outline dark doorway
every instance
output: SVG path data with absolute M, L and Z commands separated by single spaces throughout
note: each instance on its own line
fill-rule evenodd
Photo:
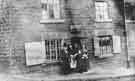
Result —
M 71 43 L 73 47 L 73 49 L 76 44 L 80 47 L 82 47 L 81 42 L 81 37 L 72 37 L 71 39 Z

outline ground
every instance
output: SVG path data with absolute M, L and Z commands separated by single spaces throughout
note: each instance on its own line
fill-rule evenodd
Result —
M 135 72 L 133 68 L 125 69 L 127 68 L 119 68 L 115 69 L 111 70 L 113 69 L 104 70 L 100 68 L 96 68 L 94 69 L 88 71 L 88 72 L 80 74 L 81 73 L 77 73 L 66 75 L 62 75 L 54 74 L 46 75 L 46 73 L 42 72 L 26 73 L 28 74 L 24 73 L 25 74 L 20 73 L 22 74 L 18 73 L 20 74 L 14 73 L 1 73 L 0 76 L 0 81 L 74 81 L 72 80 L 77 81 L 94 81 L 92 80 L 96 81 L 134 81 L 135 77 L 134 79 L 135 75 L 134 76 Z M 111 80 L 114 78 L 116 80 Z M 123 78 L 121 79 L 121 76 Z M 127 78 L 124 77 L 129 77 Z M 122 80 L 118 80 L 120 79 Z M 123 79 L 124 78 L 124 80 Z

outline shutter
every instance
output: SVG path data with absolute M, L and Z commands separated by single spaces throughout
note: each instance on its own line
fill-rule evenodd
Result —
M 94 40 L 94 44 L 95 52 L 95 56 L 100 56 L 100 52 L 99 45 L 99 38 L 95 37 Z
M 45 43 L 43 42 L 34 42 L 30 43 L 25 43 L 26 59 L 26 63 L 29 67 L 29 65 L 34 65 L 44 63 L 46 55 L 45 54 Z
M 113 36 L 113 53 L 121 53 L 121 43 L 120 36 Z
M 54 0 L 54 8 L 53 6 L 54 10 L 54 16 L 56 19 L 60 19 L 60 0 Z

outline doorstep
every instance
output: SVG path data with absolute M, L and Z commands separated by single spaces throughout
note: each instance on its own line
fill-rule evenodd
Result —
M 134 69 L 130 68 L 130 69 L 121 68 L 110 70 L 112 69 L 106 70 L 105 70 L 98 68 L 94 68 L 96 69 L 89 70 L 88 72 L 82 73 L 77 73 L 66 75 L 61 75 L 57 74 L 47 75 L 45 73 L 41 72 L 36 73 L 22 74 L 13 75 L 12 77 L 23 79 L 26 79 L 32 81 L 30 80 L 35 81 L 60 81 L 65 80 L 63 81 L 69 80 L 84 79 L 96 80 L 97 79 L 113 78 L 120 77 L 132 76 L 135 75 L 135 73 Z

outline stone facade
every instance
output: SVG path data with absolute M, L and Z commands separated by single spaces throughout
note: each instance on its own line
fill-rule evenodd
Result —
M 135 2 L 135 1 L 131 0 L 130 1 L 126 0 L 125 0 L 126 6 L 125 4 L 126 8 L 126 11 L 127 9 L 126 14 L 127 18 L 126 22 L 127 34 L 128 44 L 127 42 L 128 46 L 128 48 L 129 52 L 128 50 L 129 54 L 129 59 L 132 60 L 134 60 L 131 58 L 135 56 L 134 53 L 135 53 L 134 48 L 135 50 L 134 43 L 135 42 L 134 35 L 135 31 L 134 26 L 135 26 L 134 19 L 134 15 L 133 15 L 135 10 L 134 9 L 135 4 L 134 6 Z M 131 8 L 132 5 L 133 9 L 131 9 L 131 11 L 128 9 Z M 130 13 L 131 12 L 132 15 L 129 15 Z M 129 11 L 128 12 L 128 10 L 129 10 Z
M 8 44 L 9 50 L 8 61 L 10 61 L 11 70 L 12 69 L 22 72 L 27 72 L 30 70 L 41 70 L 48 71 L 54 69 L 52 70 L 56 70 L 58 69 L 57 65 L 53 64 L 48 65 L 55 66 L 57 67 L 52 68 L 45 66 L 40 65 L 32 66 L 30 67 L 26 66 L 26 62 L 24 44 L 27 42 L 37 41 L 41 41 L 43 36 L 44 39 L 60 38 L 63 38 L 63 34 L 67 36 L 68 39 L 72 36 L 73 36 L 69 31 L 70 25 L 72 21 L 72 25 L 82 32 L 78 35 L 81 36 L 85 36 L 88 38 L 88 42 L 87 40 L 89 46 L 90 54 L 94 54 L 94 47 L 93 42 L 92 42 L 95 37 L 99 35 L 112 35 L 112 36 L 116 35 L 120 36 L 121 40 L 121 44 L 122 52 L 118 54 L 114 54 L 114 56 L 110 58 L 110 57 L 106 60 L 104 61 L 106 62 L 104 66 L 108 65 L 116 64 L 113 66 L 121 67 L 125 67 L 126 55 L 124 49 L 125 51 L 125 41 L 123 33 L 123 20 L 122 16 L 120 12 L 121 9 L 119 8 L 121 4 L 120 3 L 122 2 L 115 0 L 106 0 L 109 4 L 109 8 L 111 13 L 112 21 L 108 22 L 96 22 L 95 19 L 95 12 L 94 1 L 97 1 L 95 0 L 60 0 L 62 4 L 61 6 L 62 16 L 63 20 L 64 18 L 64 22 L 58 23 L 41 23 L 41 13 L 42 9 L 41 6 L 41 1 L 39 0 L 7 0 L 7 3 L 9 7 L 10 14 L 9 19 L 9 28 L 11 28 L 11 32 L 5 35 L 4 36 L 2 32 L 0 35 L 0 39 L 4 39 L 3 37 L 7 36 L 6 40 L 9 40 Z M 50 32 L 55 34 L 57 33 L 61 33 L 57 35 L 58 36 L 53 35 L 49 38 L 50 37 L 45 34 Z M 2 28 L 4 29 L 8 26 L 4 27 Z M 1 50 L 3 49 L 2 47 Z

